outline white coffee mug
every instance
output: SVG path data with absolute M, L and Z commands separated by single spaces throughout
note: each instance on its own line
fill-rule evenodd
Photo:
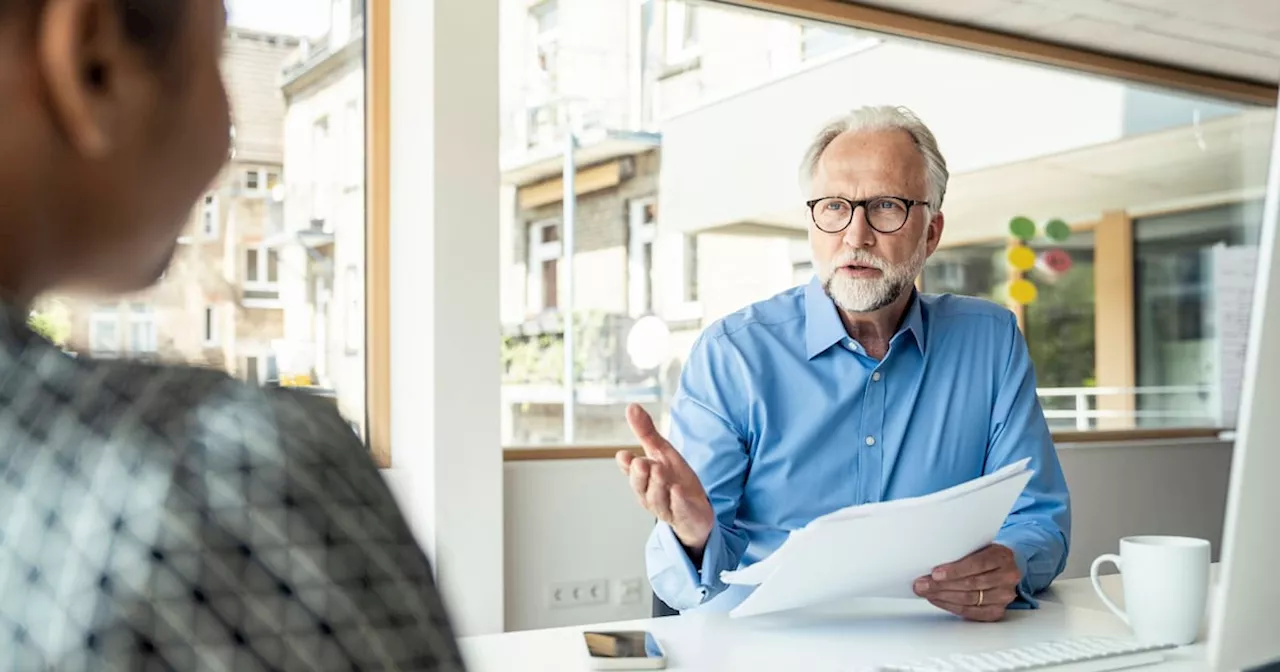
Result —
M 1094 589 L 1105 605 L 1131 627 L 1136 638 L 1145 643 L 1184 645 L 1196 641 L 1205 615 L 1210 575 L 1210 543 L 1204 539 L 1170 536 L 1136 536 L 1120 539 L 1120 555 L 1108 554 L 1100 556 L 1091 564 L 1090 576 Z M 1099 568 L 1106 562 L 1114 563 L 1122 575 L 1125 609 L 1121 610 L 1104 592 L 1099 581 Z

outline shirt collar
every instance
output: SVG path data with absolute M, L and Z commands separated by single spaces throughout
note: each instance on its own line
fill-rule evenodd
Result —
M 847 332 L 840 318 L 834 303 L 826 293 L 819 279 L 815 276 L 805 288 L 806 343 L 808 359 L 812 359 L 836 344 L 848 338 Z M 923 356 L 926 346 L 924 321 L 921 297 L 913 287 L 911 301 L 901 327 L 892 339 L 896 340 L 905 332 L 911 333 L 918 348 Z

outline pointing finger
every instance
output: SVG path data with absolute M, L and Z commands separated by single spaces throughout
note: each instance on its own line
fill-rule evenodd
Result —
M 638 404 L 632 404 L 627 409 L 626 415 L 628 423 L 633 433 L 640 442 L 647 456 L 655 459 L 664 458 L 675 452 L 669 443 L 657 430 L 650 415 Z

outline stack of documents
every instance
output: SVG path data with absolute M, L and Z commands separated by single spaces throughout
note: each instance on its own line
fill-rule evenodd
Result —
M 757 586 L 750 596 L 731 611 L 731 616 L 747 616 L 808 606 L 850 597 L 914 597 L 913 580 L 928 574 L 938 565 L 954 562 L 992 543 L 1032 474 L 1025 459 L 982 477 L 935 493 L 919 497 L 849 507 L 817 518 L 804 528 L 794 531 L 774 553 L 757 563 L 741 569 L 722 572 L 721 579 L 728 584 Z

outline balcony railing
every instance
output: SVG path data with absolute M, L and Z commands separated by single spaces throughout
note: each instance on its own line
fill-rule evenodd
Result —
M 516 153 L 539 153 L 545 151 L 556 151 L 561 148 L 570 129 L 582 133 L 598 129 L 615 130 L 629 130 L 628 110 L 625 100 L 605 98 L 561 96 L 549 99 L 526 98 L 526 105 L 510 113 L 503 129 L 502 146 L 504 155 Z
M 1220 427 L 1226 425 L 1212 404 L 1216 397 L 1212 388 L 1205 386 L 1142 386 L 1133 388 L 1117 387 L 1073 387 L 1041 388 L 1036 391 L 1051 429 L 1085 431 L 1104 428 L 1176 427 Z
M 655 387 L 660 384 L 660 369 L 638 369 L 626 354 L 626 338 L 636 319 L 622 314 L 585 311 L 575 316 L 575 384 L 622 388 Z M 542 320 L 508 328 L 502 348 L 503 380 L 505 385 L 563 386 L 564 356 L 562 320 L 552 314 L 551 320 Z

